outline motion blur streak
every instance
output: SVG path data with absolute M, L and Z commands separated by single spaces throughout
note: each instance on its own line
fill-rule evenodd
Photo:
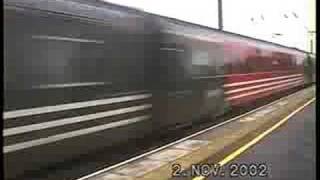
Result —
M 78 108 L 82 108 L 86 107 L 104 105 L 115 103 L 118 103 L 128 101 L 137 100 L 147 98 L 151 96 L 151 94 L 145 94 L 141 95 L 137 95 L 120 97 L 119 97 L 107 99 L 102 99 L 90 101 L 71 103 L 52 106 L 40 107 L 35 108 L 18 110 L 6 112 L 3 113 L 4 119 L 17 118 L 17 117 L 28 116 L 39 114 L 48 113 L 66 110 L 70 110 Z
M 143 105 L 139 106 L 135 106 L 127 108 L 118 109 L 110 111 L 99 113 L 91 114 L 83 116 L 78 116 L 70 118 L 62 119 L 48 122 L 35 124 L 19 127 L 12 128 L 6 129 L 3 130 L 3 136 L 7 136 L 19 134 L 24 133 L 31 131 L 34 131 L 49 128 L 60 126 L 73 123 L 78 123 L 80 122 L 93 120 L 95 119 L 108 117 L 126 113 L 133 112 L 141 110 L 144 110 L 148 108 L 151 108 L 152 105 Z
M 78 136 L 96 132 L 112 128 L 129 125 L 130 124 L 145 120 L 150 118 L 150 116 L 141 116 L 135 118 L 124 120 L 103 125 L 99 126 L 91 127 L 92 128 L 82 129 L 77 131 L 73 131 L 66 133 L 56 135 L 48 137 L 30 141 L 25 142 L 7 146 L 4 146 L 4 148 L 3 152 L 6 153 L 12 152 L 32 147 L 50 143 L 54 142 L 68 138 L 76 137 Z

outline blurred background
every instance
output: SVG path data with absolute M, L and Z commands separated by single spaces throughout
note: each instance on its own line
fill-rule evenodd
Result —
M 233 0 L 199 0 L 195 1 L 169 0 L 154 1 L 146 0 L 106 0 L 106 1 L 127 6 L 138 8 L 150 12 L 187 21 L 215 28 L 219 28 L 218 17 L 219 4 L 221 1 L 223 26 L 223 30 L 232 32 L 289 46 L 315 53 L 316 43 L 315 25 L 316 17 L 315 10 L 316 0 L 243 0 L 239 1 Z

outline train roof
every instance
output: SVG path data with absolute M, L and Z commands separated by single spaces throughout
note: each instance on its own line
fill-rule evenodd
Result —
M 65 8 L 62 6 L 71 6 L 73 9 L 71 14 L 78 15 L 82 14 L 81 10 L 87 11 L 94 6 L 100 10 L 107 7 L 109 11 L 115 10 L 114 12 L 115 14 L 120 11 L 124 11 L 127 13 L 132 13 L 138 15 L 148 15 L 160 20 L 165 23 L 171 24 L 172 30 L 178 30 L 182 32 L 187 31 L 193 35 L 197 35 L 210 37 L 212 32 L 216 33 L 218 35 L 224 35 L 224 37 L 239 38 L 242 40 L 258 42 L 284 49 L 297 51 L 303 53 L 309 53 L 305 51 L 294 47 L 290 47 L 276 43 L 243 35 L 237 33 L 219 30 L 219 29 L 181 20 L 174 18 L 156 14 L 149 12 L 144 11 L 140 9 L 115 4 L 101 0 L 5 0 L 3 4 L 11 4 L 23 6 L 33 7 L 43 9 L 48 9 L 51 4 L 53 5 L 52 10 L 62 11 L 71 10 L 71 8 Z M 77 5 L 90 5 L 88 6 L 75 6 Z M 183 28 L 188 28 L 187 30 L 183 30 Z
M 162 22 L 170 24 L 170 29 L 177 31 L 177 32 L 188 33 L 192 34 L 196 36 L 201 36 L 208 37 L 208 39 L 214 39 L 215 35 L 222 36 L 231 40 L 235 40 L 236 37 L 237 39 L 238 40 L 243 40 L 258 43 L 262 43 L 263 45 L 267 45 L 283 49 L 297 51 L 303 53 L 309 53 L 309 52 L 293 47 L 291 47 L 272 42 L 247 36 L 232 32 L 225 31 L 203 25 L 188 22 L 174 18 L 164 16 L 150 13 L 156 17 L 159 17 L 163 19 Z M 211 35 L 212 38 L 210 38 L 210 32 L 211 33 L 215 33 Z M 183 28 L 189 28 L 188 30 L 184 30 Z M 194 30 L 190 30 L 191 27 Z
M 212 28 L 208 27 L 201 27 L 201 25 L 193 24 L 174 19 L 171 19 L 160 17 L 159 21 L 162 25 L 164 32 L 181 36 L 187 37 L 193 39 L 197 39 L 210 42 L 219 43 L 226 43 L 237 44 L 237 43 L 249 45 L 249 46 L 264 49 L 286 53 L 293 54 L 298 54 L 300 53 L 305 54 L 306 52 L 302 50 L 295 48 L 288 47 L 274 43 L 253 38 L 252 38 L 234 33 L 230 32 L 222 31 Z

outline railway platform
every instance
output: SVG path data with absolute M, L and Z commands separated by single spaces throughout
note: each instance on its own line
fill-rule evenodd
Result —
M 266 174 L 276 179 L 291 178 L 291 176 L 300 177 L 305 177 L 301 171 L 305 170 L 309 174 L 311 179 L 315 177 L 315 164 L 314 160 L 315 152 L 315 87 L 312 86 L 251 111 L 214 126 L 208 128 L 184 138 L 120 163 L 80 178 L 77 180 L 92 180 L 117 179 L 121 180 L 144 179 L 152 180 L 169 179 L 190 179 L 195 180 L 224 178 L 228 178 L 231 172 L 241 175 L 246 179 L 251 175 L 260 176 Z M 290 175 L 290 172 L 298 169 L 301 176 Z M 233 165 L 231 169 L 229 165 Z M 243 173 L 247 173 L 245 177 Z M 304 160 L 306 163 L 304 167 Z
M 315 101 L 307 106 L 301 111 L 291 118 L 285 126 L 280 128 L 267 137 L 253 148 L 244 153 L 235 160 L 227 165 L 225 175 L 224 177 L 209 177 L 208 180 L 229 179 L 235 179 L 234 176 L 238 179 L 246 179 L 250 178 L 259 179 L 267 179 L 278 180 L 283 179 L 298 180 L 302 179 L 309 180 L 316 180 L 316 161 L 315 163 L 316 148 L 315 119 L 316 121 L 315 112 Z M 232 170 L 234 174 L 230 174 L 227 170 Z M 242 176 L 240 173 L 240 168 L 242 168 Z M 251 173 L 249 170 L 251 165 Z

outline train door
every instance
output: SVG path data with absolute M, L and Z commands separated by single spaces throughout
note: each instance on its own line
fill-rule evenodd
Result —
M 209 50 L 209 58 L 212 62 L 209 66 L 210 71 L 209 72 L 209 77 L 212 77 L 207 83 L 204 95 L 205 99 L 204 108 L 202 109 L 208 109 L 208 110 L 210 117 L 214 118 L 225 113 L 230 107 L 229 106 L 225 100 L 224 83 L 224 73 L 225 75 L 224 66 L 224 54 L 223 47 L 221 44 L 215 43 L 210 43 Z
M 215 42 L 194 41 L 192 44 L 192 54 L 191 58 L 192 70 L 192 74 L 194 82 L 198 87 L 201 95 L 200 99 L 201 103 L 201 106 L 199 106 L 199 113 L 202 116 L 206 116 L 215 117 L 222 114 L 225 110 L 225 106 L 223 85 L 224 81 L 223 78 L 224 70 L 224 66 L 223 51 L 222 46 Z
M 197 92 L 194 85 L 192 83 L 192 79 L 188 71 L 188 67 L 189 63 L 188 58 L 188 49 L 183 45 L 183 41 L 177 37 L 168 35 L 165 35 L 168 37 L 164 37 L 160 46 L 160 57 L 156 74 L 155 83 L 155 89 L 153 95 L 154 100 L 155 98 L 154 109 L 155 121 L 156 125 L 164 126 L 182 124 L 187 122 L 191 122 L 195 115 L 196 110 L 198 105 L 197 98 Z
M 305 83 L 310 83 L 315 82 L 315 64 L 314 57 L 313 59 L 309 53 L 305 58 L 303 62 L 303 63 L 305 78 L 307 82 Z

